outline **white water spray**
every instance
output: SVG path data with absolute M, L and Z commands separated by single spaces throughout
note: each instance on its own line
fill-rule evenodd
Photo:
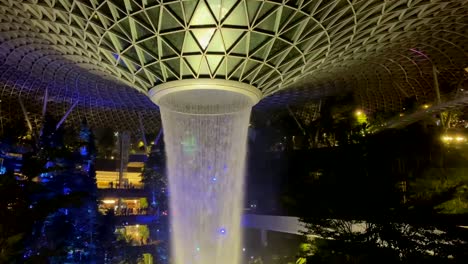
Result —
M 244 178 L 247 134 L 251 108 L 259 98 L 259 93 L 250 88 L 239 92 L 231 88 L 219 90 L 219 84 L 215 87 L 197 86 L 190 83 L 189 87 L 204 88 L 206 89 L 182 89 L 161 95 L 156 99 L 152 98 L 160 107 L 164 131 L 164 137 L 167 155 L 167 166 L 169 177 L 169 191 L 171 223 L 172 264 L 239 264 L 242 256 L 242 240 L 241 221 L 244 197 Z M 241 87 L 246 85 L 234 83 Z

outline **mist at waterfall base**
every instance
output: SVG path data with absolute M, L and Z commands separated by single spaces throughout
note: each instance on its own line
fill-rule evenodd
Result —
M 242 255 L 242 240 L 241 219 L 244 197 L 244 181 L 247 139 L 247 134 L 252 102 L 245 96 L 234 92 L 215 90 L 191 90 L 171 93 L 161 98 L 159 102 L 164 130 L 164 139 L 166 144 L 171 223 L 171 264 L 240 264 Z

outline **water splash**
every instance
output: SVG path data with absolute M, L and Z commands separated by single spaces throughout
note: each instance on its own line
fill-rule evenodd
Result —
M 232 92 L 216 90 L 193 90 L 173 93 L 162 97 L 159 103 L 164 130 L 164 138 L 166 146 L 170 196 L 172 264 L 240 264 L 242 252 L 241 219 L 244 196 L 244 175 L 247 133 L 252 102 L 243 95 Z

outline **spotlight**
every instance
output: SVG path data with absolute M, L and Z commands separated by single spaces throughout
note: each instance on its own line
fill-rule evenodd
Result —
M 225 228 L 221 228 L 219 231 L 221 235 L 222 233 L 222 235 L 226 234 L 226 229 Z

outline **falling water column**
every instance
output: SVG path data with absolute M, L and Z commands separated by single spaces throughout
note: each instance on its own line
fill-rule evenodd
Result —
M 252 106 L 257 103 L 261 96 L 260 92 L 252 86 L 233 81 L 200 79 L 170 82 L 159 86 L 150 91 L 150 98 L 160 106 L 167 157 L 167 166 L 169 177 L 169 193 L 171 221 L 171 241 L 173 264 L 240 264 L 242 249 L 241 221 L 244 193 L 244 176 L 248 125 Z

